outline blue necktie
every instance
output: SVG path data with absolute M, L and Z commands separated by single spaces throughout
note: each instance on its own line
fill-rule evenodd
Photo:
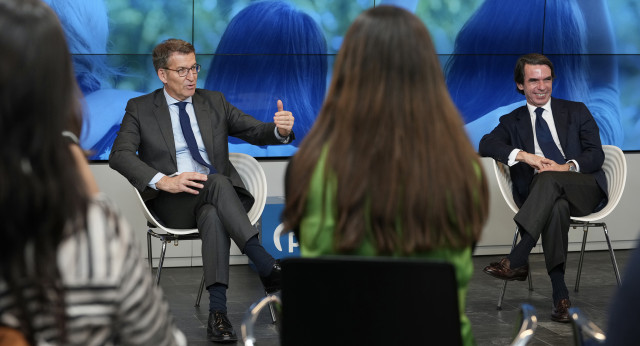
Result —
M 547 123 L 542 116 L 544 109 L 540 107 L 535 109 L 536 117 L 535 125 L 536 131 L 536 135 L 538 143 L 543 152 L 544 156 L 554 161 L 559 164 L 564 164 L 565 160 L 563 156 L 558 147 L 554 141 L 551 133 Z
M 179 119 L 182 131 L 190 153 L 193 159 L 205 167 L 209 168 L 211 174 L 217 173 L 217 170 L 205 161 L 200 154 L 193 130 L 191 126 L 189 117 L 186 111 L 187 102 L 178 102 L 174 104 L 177 105 L 179 109 Z

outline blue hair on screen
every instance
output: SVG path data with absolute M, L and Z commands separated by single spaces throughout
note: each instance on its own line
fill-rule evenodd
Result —
M 277 110 L 276 103 L 278 99 L 283 101 L 284 109 L 292 112 L 295 118 L 294 132 L 299 140 L 310 129 L 322 104 L 326 89 L 327 59 L 327 47 L 325 38 L 320 27 L 310 16 L 287 3 L 276 1 L 254 2 L 242 10 L 231 20 L 222 37 L 213 58 L 205 84 L 205 88 L 222 92 L 231 104 L 262 121 L 271 122 L 274 114 Z

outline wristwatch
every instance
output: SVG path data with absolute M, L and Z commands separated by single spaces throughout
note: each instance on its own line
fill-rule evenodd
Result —
M 568 162 L 569 167 L 569 171 L 572 172 L 577 172 L 577 170 L 575 164 L 572 162 Z

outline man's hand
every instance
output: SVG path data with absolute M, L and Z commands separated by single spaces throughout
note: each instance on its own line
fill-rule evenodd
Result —
M 544 169 L 539 169 L 539 172 L 550 171 L 569 171 L 570 166 L 568 163 L 562 164 L 558 164 L 554 162 L 554 164 L 553 165 L 549 165 L 543 168 Z
M 207 175 L 194 172 L 185 172 L 173 177 L 166 176 L 162 178 L 156 183 L 156 187 L 160 190 L 172 193 L 177 193 L 184 192 L 197 195 L 199 191 L 192 188 L 202 189 L 204 185 L 198 182 L 203 182 L 207 180 Z
M 560 166 L 556 162 L 550 159 L 540 156 L 533 154 L 528 153 L 524 151 L 519 151 L 516 157 L 516 161 L 524 162 L 534 168 L 541 172 L 547 170 L 560 170 L 562 169 L 556 169 L 555 165 L 556 166 Z
M 278 112 L 275 113 L 274 118 L 274 122 L 278 130 L 278 133 L 283 137 L 288 137 L 292 130 L 294 122 L 294 118 L 291 112 L 283 110 L 283 104 L 281 100 L 278 100 L 277 103 Z

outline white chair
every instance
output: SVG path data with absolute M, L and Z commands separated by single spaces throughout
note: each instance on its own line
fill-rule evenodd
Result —
M 142 198 L 138 190 L 134 187 L 133 189 L 137 198 L 138 203 L 147 221 L 148 228 L 147 233 L 147 245 L 149 268 L 153 269 L 152 256 L 151 236 L 155 237 L 161 240 L 162 244 L 161 253 L 156 274 L 156 284 L 159 284 L 166 251 L 166 244 L 173 241 L 177 247 L 179 240 L 191 240 L 200 239 L 200 237 L 197 229 L 175 229 L 166 227 L 159 223 L 147 207 Z
M 236 169 L 242 180 L 246 188 L 253 196 L 255 201 L 252 207 L 248 212 L 248 216 L 252 225 L 256 225 L 259 221 L 266 204 L 267 192 L 267 183 L 264 171 L 258 161 L 254 158 L 246 154 L 240 153 L 230 153 L 229 158 L 231 162 Z M 159 284 L 166 251 L 166 244 L 172 242 L 178 245 L 179 240 L 190 240 L 201 239 L 197 229 L 176 229 L 163 226 L 154 216 L 147 207 L 137 189 L 133 188 L 140 206 L 148 223 L 149 227 L 147 231 L 147 244 L 149 267 L 153 269 L 152 262 L 152 255 L 151 238 L 152 236 L 161 240 L 162 244 L 162 248 L 156 275 L 156 283 Z M 204 285 L 204 274 L 200 284 L 195 307 L 199 306 Z
M 606 224 L 602 220 L 612 212 L 620 201 L 625 186 L 627 171 L 626 159 L 622 150 L 615 146 L 611 145 L 602 145 L 605 156 L 602 168 L 604 171 L 607 179 L 609 200 L 606 206 L 601 210 L 595 213 L 580 217 L 572 217 L 570 227 L 576 228 L 581 226 L 584 231 L 576 281 L 574 291 L 578 292 L 583 261 L 588 231 L 589 227 L 602 227 L 605 235 L 614 271 L 618 285 L 620 285 L 621 281 L 618 267 L 614 252 L 612 248 Z M 494 170 L 502 196 L 507 204 L 514 213 L 517 213 L 519 209 L 513 200 L 512 189 L 512 183 L 509 169 L 506 165 L 494 160 Z M 500 310 L 503 299 L 506 289 L 507 281 L 504 281 L 498 302 L 497 310 Z M 519 234 L 517 225 L 512 246 L 515 246 Z M 529 271 L 529 290 L 533 290 L 531 279 L 531 271 Z
M 532 337 L 537 327 L 537 320 L 535 308 L 529 304 L 521 304 L 520 308 L 519 321 L 519 328 L 510 346 L 523 346 L 528 344 Z

